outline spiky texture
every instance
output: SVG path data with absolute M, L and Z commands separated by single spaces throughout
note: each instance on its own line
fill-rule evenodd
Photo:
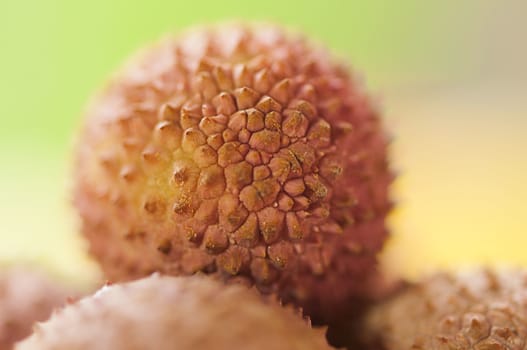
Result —
M 31 333 L 31 328 L 34 322 L 38 321 L 42 321 L 48 318 L 54 308 L 62 305 L 71 294 L 66 288 L 47 278 L 42 273 L 23 267 L 5 269 L 0 272 L 0 350 L 7 350 L 12 349 L 13 344 L 27 336 Z
M 527 344 L 527 272 L 519 270 L 496 272 L 488 270 L 479 270 L 471 273 L 457 275 L 439 274 L 410 287 L 385 303 L 374 308 L 366 319 L 365 328 L 362 333 L 368 335 L 368 341 L 385 350 L 430 349 L 445 350 L 449 349 L 466 350 L 523 350 Z
M 387 190 L 392 177 L 386 161 L 386 140 L 376 111 L 362 88 L 341 65 L 333 63 L 324 52 L 273 27 L 230 25 L 192 31 L 177 39 L 167 39 L 148 49 L 129 63 L 93 102 L 79 145 L 76 167 L 75 203 L 83 220 L 83 230 L 91 244 L 91 251 L 101 264 L 108 278 L 119 281 L 140 277 L 155 271 L 176 275 L 187 275 L 202 271 L 215 274 L 225 279 L 244 279 L 265 292 L 276 292 L 284 299 L 303 307 L 318 320 L 328 319 L 327 310 L 338 310 L 353 295 L 361 291 L 361 281 L 371 273 L 386 234 L 385 217 L 390 207 Z
M 299 350 L 330 350 L 322 331 L 310 328 L 306 321 L 278 305 L 264 303 L 258 294 L 240 285 L 225 286 L 213 279 L 201 277 L 164 277 L 154 275 L 137 281 L 105 287 L 93 296 L 85 298 L 56 312 L 47 322 L 37 325 L 34 334 L 16 347 L 17 350 L 89 350 L 93 349 L 108 350 L 176 349 L 181 350 L 237 349 L 266 350 L 270 349 Z

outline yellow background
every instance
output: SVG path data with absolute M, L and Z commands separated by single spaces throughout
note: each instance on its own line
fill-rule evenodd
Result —
M 85 247 L 79 235 L 75 216 L 69 205 L 70 156 L 76 128 L 85 102 L 111 72 L 134 50 L 164 34 L 190 25 L 228 19 L 247 19 L 272 20 L 307 33 L 352 63 L 353 67 L 362 73 L 370 89 L 384 107 L 387 125 L 394 138 L 392 150 L 393 163 L 400 175 L 393 193 L 399 205 L 391 220 L 393 236 L 382 258 L 388 269 L 412 277 L 430 269 L 480 263 L 507 263 L 527 265 L 527 256 L 524 252 L 527 229 L 527 68 L 527 30 L 524 19 L 527 10 L 523 0 L 405 1 L 302 1 L 298 0 L 232 1 L 132 1 L 2 0 L 0 9 L 0 262 L 35 261 L 66 277 L 83 281 L 96 276 L 96 268 L 84 254 Z

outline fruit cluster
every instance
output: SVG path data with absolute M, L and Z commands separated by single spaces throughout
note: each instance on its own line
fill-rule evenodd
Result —
M 99 292 L 59 309 L 48 321 L 37 325 L 32 335 L 17 345 L 17 350 L 45 349 L 330 349 L 324 331 L 334 346 L 392 349 L 524 349 L 526 335 L 527 277 L 521 270 L 508 273 L 476 272 L 469 278 L 439 275 L 418 284 L 386 283 L 376 259 L 388 234 L 385 221 L 392 206 L 388 191 L 393 178 L 387 157 L 388 140 L 376 106 L 350 71 L 314 44 L 271 25 L 223 25 L 193 30 L 176 38 L 168 38 L 137 54 L 91 102 L 76 152 L 74 202 L 82 220 L 83 233 L 106 278 L 114 284 L 103 287 Z M 28 317 L 28 323 L 45 317 Z M 26 331 L 11 342 L 28 335 Z

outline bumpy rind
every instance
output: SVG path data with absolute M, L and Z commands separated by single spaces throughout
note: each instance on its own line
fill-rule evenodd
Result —
M 83 231 L 90 241 L 92 253 L 101 263 L 108 278 L 116 281 L 132 279 L 157 271 L 175 275 L 190 275 L 202 270 L 225 279 L 243 279 L 266 292 L 277 292 L 283 300 L 301 306 L 317 320 L 329 319 L 328 310 L 339 310 L 352 295 L 362 292 L 362 281 L 375 269 L 375 257 L 387 235 L 384 221 L 390 207 L 387 190 L 392 178 L 386 159 L 386 141 L 377 112 L 363 90 L 343 66 L 333 63 L 324 52 L 272 26 L 230 25 L 192 31 L 177 39 L 167 39 L 146 50 L 128 64 L 95 100 L 89 112 L 79 145 L 76 167 L 75 203 L 83 220 Z
M 306 322 L 292 312 L 273 303 L 267 304 L 253 291 L 239 285 L 226 286 L 212 279 L 197 276 L 191 277 L 165 277 L 154 275 L 143 279 L 123 284 L 115 284 L 103 288 L 93 296 L 87 297 L 58 311 L 47 322 L 36 325 L 33 335 L 17 345 L 16 350 L 77 350 L 100 349 L 124 350 L 155 349 L 205 350 L 210 349 L 250 349 L 254 350 L 285 349 L 329 350 L 323 332 L 310 328 Z
M 39 321 L 43 321 L 50 316 L 54 308 L 58 307 L 64 304 L 68 297 L 74 297 L 73 292 L 53 281 L 49 279 L 44 275 L 27 267 L 11 267 L 0 272 L 0 349 L 5 350 L 11 349 L 15 342 L 27 337 L 31 332 L 33 323 Z
M 497 272 L 490 270 L 480 270 L 451 276 L 446 273 L 436 275 L 408 288 L 390 300 L 374 308 L 368 316 L 361 334 L 367 336 L 367 342 L 385 350 L 430 349 L 445 350 L 449 349 L 468 350 L 516 350 L 525 349 L 527 342 L 527 272 L 523 270 L 510 270 Z

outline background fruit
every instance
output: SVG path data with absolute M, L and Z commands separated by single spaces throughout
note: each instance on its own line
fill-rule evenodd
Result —
M 325 340 L 323 332 L 311 329 L 307 323 L 292 312 L 274 303 L 265 304 L 255 292 L 239 285 L 225 286 L 209 278 L 199 277 L 176 278 L 155 275 L 138 281 L 104 287 L 94 295 L 83 299 L 60 310 L 48 321 L 37 326 L 33 335 L 17 346 L 17 350 L 62 350 L 107 349 L 120 350 L 157 349 L 203 350 L 210 349 L 258 349 L 311 350 L 330 349 Z
M 83 220 L 83 230 L 91 245 L 91 251 L 101 264 L 108 278 L 118 281 L 140 277 L 155 271 L 176 275 L 191 274 L 201 271 L 226 279 L 242 280 L 266 292 L 277 292 L 283 300 L 301 306 L 318 322 L 326 322 L 335 316 L 329 311 L 344 309 L 351 296 L 364 294 L 363 283 L 375 270 L 376 258 L 386 236 L 385 217 L 390 207 L 387 190 L 392 178 L 387 166 L 385 137 L 376 110 L 364 91 L 342 65 L 334 63 L 325 52 L 272 26 L 226 25 L 190 31 L 177 40 L 169 38 L 145 50 L 127 65 L 92 103 L 79 144 L 76 171 L 75 202 Z
M 415 285 L 411 286 L 383 304 L 374 307 L 366 319 L 366 325 L 358 334 L 367 336 L 368 343 L 390 350 L 409 349 L 524 349 L 527 338 L 526 312 L 527 302 L 527 273 L 523 270 L 515 270 L 495 272 L 488 270 L 480 270 L 456 275 L 437 274 Z
M 23 267 L 14 267 L 10 268 L 3 268 L 0 272 L 0 350 L 9 350 L 15 342 L 22 339 L 30 334 L 33 323 L 37 321 L 42 321 L 48 318 L 54 308 L 58 307 L 64 304 L 68 297 L 72 297 L 77 294 L 67 289 L 39 272 Z

